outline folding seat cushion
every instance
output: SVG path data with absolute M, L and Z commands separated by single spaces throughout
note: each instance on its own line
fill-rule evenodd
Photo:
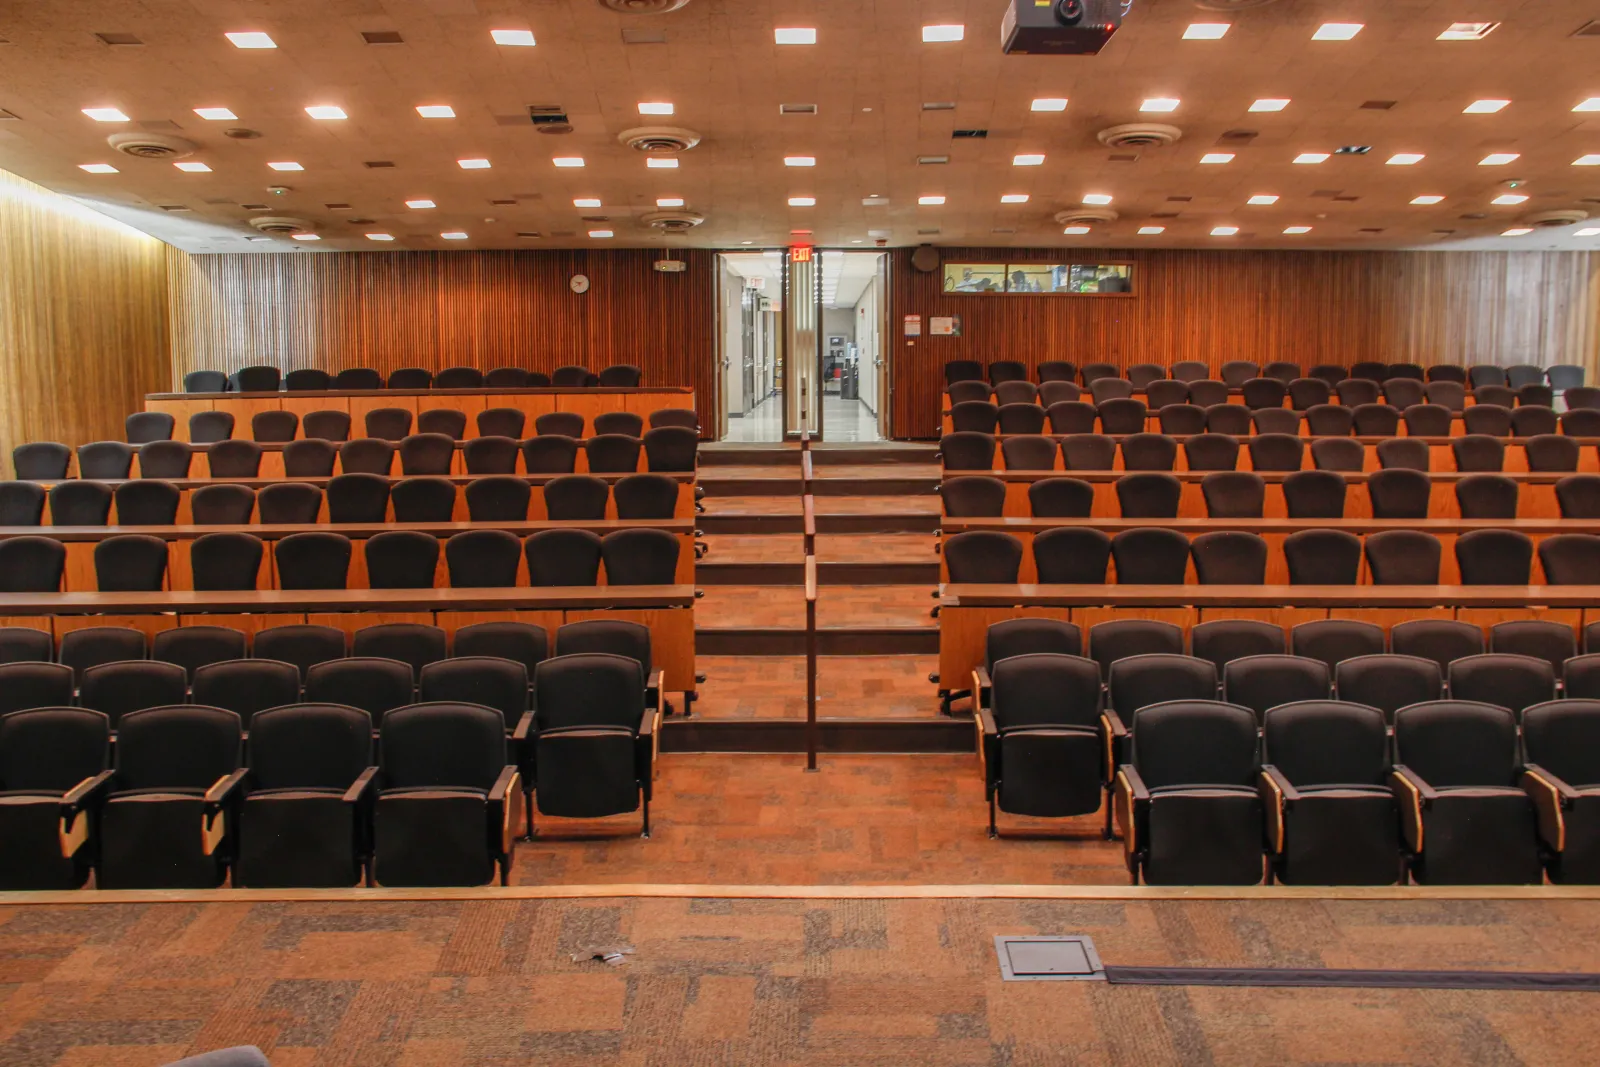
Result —
M 1394 884 L 1401 875 L 1397 803 L 1386 782 L 1391 763 L 1383 713 L 1374 708 L 1346 702 L 1310 701 L 1281 706 L 1268 712 L 1264 721 L 1262 781 L 1266 812 L 1268 850 L 1276 877 L 1285 884 Z
M 1539 705 L 1524 710 L 1521 726 L 1527 767 L 1521 783 L 1536 805 L 1541 842 L 1546 852 L 1546 867 L 1552 882 L 1567 884 L 1595 884 L 1600 881 L 1600 737 L 1600 701 L 1567 699 Z
M 1518 784 L 1521 770 L 1515 714 L 1505 708 L 1450 699 L 1402 708 L 1395 716 L 1395 767 L 1392 778 L 1401 813 L 1401 829 L 1413 876 L 1420 884 L 1523 884 L 1543 881 L 1534 805 Z
M 538 665 L 534 681 L 537 707 L 529 736 L 537 785 L 537 810 L 540 814 L 584 818 L 600 818 L 644 809 L 643 837 L 649 835 L 649 802 L 654 733 L 659 727 L 659 709 L 647 700 L 645 677 L 637 660 L 625 656 L 602 653 L 561 654 Z
M 1263 878 L 1263 809 L 1255 786 L 1258 772 L 1256 718 L 1247 708 L 1207 701 L 1182 701 L 1145 707 L 1132 723 L 1133 761 L 1117 769 L 1115 807 L 1122 828 L 1130 874 L 1151 884 L 1256 884 Z
M 1045 652 L 1009 656 L 995 664 L 991 705 L 978 711 L 990 812 L 990 833 L 995 836 L 995 808 L 1010 814 L 1050 818 L 1089 814 L 1099 809 L 1108 772 L 1100 715 L 1100 674 L 1095 662 L 1076 655 Z
M 93 710 L 56 706 L 44 706 L 0 714 L 0 890 L 56 890 L 81 888 L 87 880 L 93 848 L 89 838 L 91 819 L 86 813 L 65 821 L 61 815 L 65 797 L 95 780 L 109 766 L 110 726 L 106 716 Z M 49 664 L 16 665 L 45 668 Z

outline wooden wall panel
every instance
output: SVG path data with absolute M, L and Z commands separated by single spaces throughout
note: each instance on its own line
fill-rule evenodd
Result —
M 910 267 L 910 248 L 893 251 L 891 314 L 892 435 L 926 439 L 937 436 L 943 363 L 950 359 L 1020 359 L 1031 367 L 1044 360 L 1129 364 L 1204 359 L 1215 368 L 1228 359 L 1348 364 L 1365 359 L 1418 362 L 1583 363 L 1596 381 L 1600 337 L 1600 253 L 1163 251 L 947 248 L 939 250 L 946 261 L 1132 261 L 1138 265 L 1134 298 L 946 295 L 942 291 L 942 272 L 922 274 Z M 927 317 L 959 314 L 964 322 L 961 337 L 929 337 Z M 900 327 L 904 314 L 924 315 L 923 337 L 906 339 Z
M 143 393 L 164 387 L 168 379 L 165 245 L 87 207 L 0 170 L 0 463 L 9 478 L 11 448 L 23 442 L 51 440 L 73 445 L 95 440 L 123 438 L 125 414 L 141 409 Z
M 650 264 L 662 254 L 652 250 L 347 253 L 192 255 L 171 251 L 172 388 L 180 388 L 183 374 L 192 369 L 234 370 L 252 363 L 339 370 L 364 365 L 386 372 L 405 366 L 520 366 L 547 372 L 569 362 L 597 369 L 616 362 L 640 365 L 647 385 L 694 385 L 702 415 L 710 409 L 715 342 L 714 253 L 706 250 L 675 251 L 689 266 L 683 273 L 657 273 Z M 591 278 L 589 292 L 573 294 L 568 279 L 579 272 Z

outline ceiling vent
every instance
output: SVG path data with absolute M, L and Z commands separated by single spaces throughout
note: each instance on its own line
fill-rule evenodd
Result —
M 1081 206 L 1057 212 L 1054 218 L 1057 223 L 1064 225 L 1114 222 L 1120 217 L 1117 211 L 1107 207 Z
M 366 44 L 372 45 L 403 44 L 403 36 L 398 31 L 362 31 L 361 35 Z
M 573 132 L 573 128 L 563 107 L 559 105 L 529 105 L 527 109 L 529 119 L 538 132 L 546 134 L 567 134 Z
M 986 129 L 958 129 L 951 132 L 952 139 L 986 139 L 989 131 Z
M 1098 142 L 1108 147 L 1119 148 L 1144 148 L 1168 146 L 1182 138 L 1182 130 L 1172 125 L 1153 123 L 1131 123 L 1111 127 L 1097 133 Z
M 679 10 L 688 4 L 690 0 L 600 0 L 601 7 L 624 14 L 659 14 Z
M 195 143 L 183 138 L 167 135 L 143 132 L 138 133 L 129 132 L 110 135 L 106 142 L 119 153 L 135 157 L 158 160 L 171 160 L 183 158 L 194 154 L 200 147 Z
M 309 232 L 315 229 L 315 225 L 310 221 L 298 218 L 279 216 L 259 216 L 249 220 L 249 224 L 255 229 L 265 234 L 284 235 L 302 232 Z
M 250 128 L 235 127 L 224 130 L 224 135 L 230 139 L 243 140 L 259 139 L 263 136 L 261 132 Z
M 788 104 L 780 104 L 780 114 L 787 115 L 809 114 L 814 115 L 818 113 L 818 106 L 813 103 L 790 103 Z
M 1582 222 L 1590 217 L 1588 212 L 1582 209 L 1558 209 L 1538 212 L 1525 216 L 1520 220 L 1527 225 L 1543 228 L 1555 228 Z
M 704 222 L 706 217 L 698 212 L 681 209 L 650 212 L 640 216 L 639 221 L 643 227 L 670 234 L 683 234 Z
M 618 137 L 620 143 L 635 150 L 649 154 L 672 155 L 691 149 L 700 143 L 701 137 L 697 132 L 683 128 L 661 126 L 657 127 L 638 127 L 623 131 Z

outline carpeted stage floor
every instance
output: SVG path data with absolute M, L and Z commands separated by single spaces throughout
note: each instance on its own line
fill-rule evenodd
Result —
M 1106 963 L 1563 970 L 1600 970 L 1600 908 L 1588 901 L 1518 901 L 803 899 L 605 899 L 0 906 L 0 1063 L 8 1067 L 147 1067 L 199 1050 L 237 1043 L 258 1043 L 279 1067 L 486 1067 L 504 1065 L 971 1065 L 985 1067 L 1076 1064 L 1176 1065 L 1387 1064 L 1494 1065 L 1594 1062 L 1600 1042 L 1600 994 L 1397 990 L 1135 988 L 1094 983 L 1001 983 L 992 950 L 995 933 L 1089 933 Z M 638 951 L 623 967 L 570 962 L 570 952 L 619 942 Z

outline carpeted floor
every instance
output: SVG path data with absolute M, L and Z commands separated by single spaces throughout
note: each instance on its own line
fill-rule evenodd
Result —
M 1088 933 L 1106 963 L 1563 970 L 1600 970 L 1600 911 L 1593 903 L 1552 901 L 1112 901 L 598 899 L 318 903 L 245 903 L 0 907 L 0 1063 L 8 1067 L 142 1067 L 236 1042 L 260 1044 L 278 1067 L 399 1067 L 801 1065 L 1207 1065 L 1366 1064 L 1501 1065 L 1593 1062 L 1600 1035 L 1600 994 L 1402 990 L 1132 988 L 1094 983 L 1001 983 L 991 943 L 996 933 Z M 570 962 L 569 952 L 628 943 L 638 951 L 625 966 Z

